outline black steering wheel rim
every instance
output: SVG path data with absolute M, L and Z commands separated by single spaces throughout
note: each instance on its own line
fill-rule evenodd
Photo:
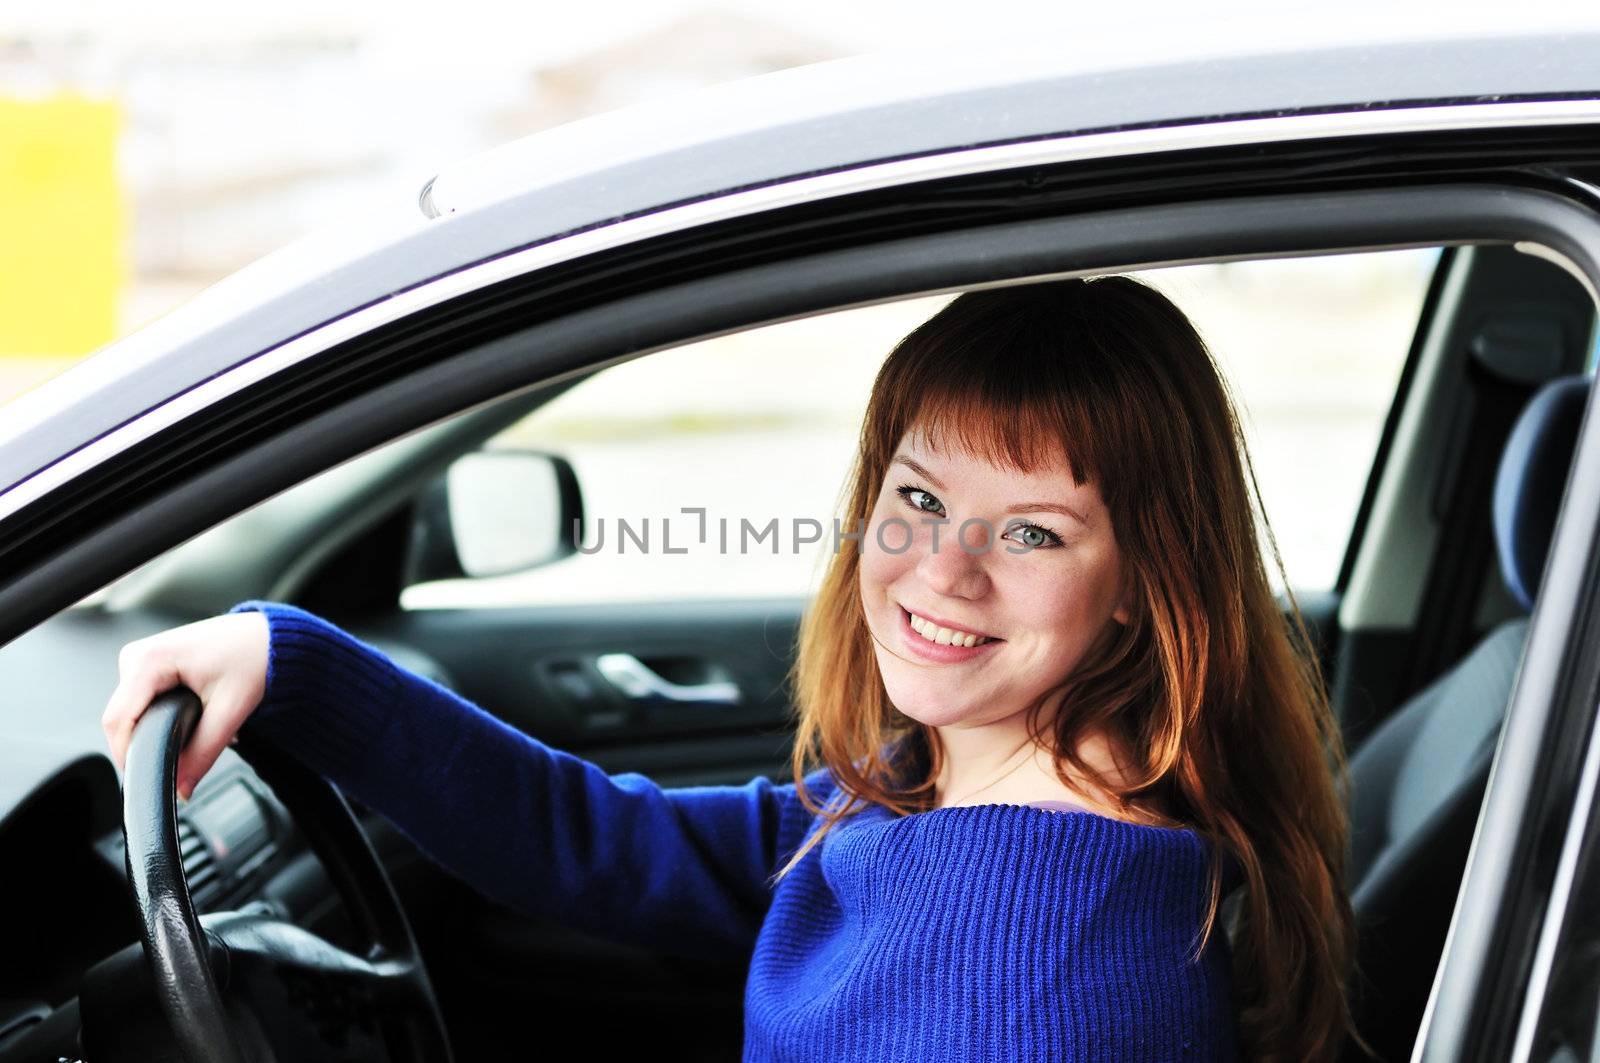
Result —
M 227 942 L 200 923 L 184 877 L 178 833 L 176 782 L 178 757 L 200 715 L 201 702 L 193 692 L 181 687 L 157 697 L 136 723 L 126 756 L 123 823 L 129 881 L 139 910 L 142 945 L 160 1005 L 184 1059 L 230 1063 L 248 1063 L 224 1004 L 229 952 Z M 355 962 L 383 971 L 385 994 L 404 1001 L 387 1040 L 392 1058 L 418 1062 L 451 1059 L 445 1026 L 412 931 L 388 876 L 345 799 L 331 783 L 274 747 L 241 735 L 234 746 L 289 810 L 338 891 L 367 954 Z M 294 928 L 332 951 L 335 947 Z M 258 949 L 262 934 L 251 935 Z

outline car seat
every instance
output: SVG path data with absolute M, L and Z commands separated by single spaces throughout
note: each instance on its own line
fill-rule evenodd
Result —
M 1442 950 L 1528 626 L 1526 615 L 1498 625 L 1457 665 L 1407 702 L 1372 733 L 1350 760 L 1351 851 L 1348 876 L 1360 934 L 1357 975 L 1352 987 L 1357 1028 L 1384 1060 L 1408 1060 Z M 1544 386 L 1529 401 L 1507 441 L 1497 474 L 1493 504 L 1494 530 L 1503 580 L 1524 611 L 1532 611 L 1590 386 L 1586 377 L 1563 377 Z M 1352 1045 L 1344 1058 L 1363 1058 Z

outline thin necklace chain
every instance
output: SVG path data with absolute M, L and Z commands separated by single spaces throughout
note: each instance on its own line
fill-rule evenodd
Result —
M 962 801 L 966 801 L 972 797 L 989 789 L 1013 774 L 1033 758 L 1034 747 L 1031 743 L 1022 747 L 1028 754 L 1011 767 L 982 787 L 966 794 Z M 943 803 L 943 807 L 950 807 L 958 803 L 947 800 Z

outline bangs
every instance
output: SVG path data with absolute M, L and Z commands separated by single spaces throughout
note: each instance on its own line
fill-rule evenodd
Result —
M 969 386 L 962 390 L 925 395 L 919 409 L 905 412 L 906 429 L 890 447 L 907 434 L 916 433 L 929 448 L 946 453 L 958 453 L 1003 468 L 1029 474 L 1065 461 L 1077 485 L 1097 480 L 1099 464 L 1081 442 L 1094 434 L 1073 403 L 1045 402 L 1039 390 L 1011 401 L 982 394 Z

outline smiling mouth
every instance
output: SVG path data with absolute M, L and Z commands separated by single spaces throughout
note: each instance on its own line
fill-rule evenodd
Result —
M 941 626 L 929 620 L 902 608 L 902 612 L 907 615 L 910 628 L 928 642 L 936 644 L 970 648 L 1004 640 L 958 629 Z

